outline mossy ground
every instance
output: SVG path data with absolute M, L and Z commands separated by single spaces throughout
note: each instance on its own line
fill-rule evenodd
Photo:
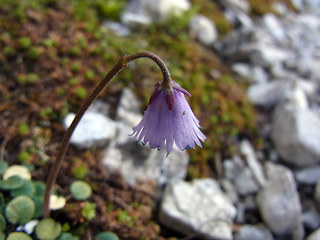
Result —
M 188 100 L 195 114 L 199 119 L 207 137 L 203 149 L 190 150 L 191 160 L 188 174 L 189 178 L 213 176 L 219 176 L 218 162 L 236 152 L 236 144 L 240 136 L 255 137 L 256 123 L 256 113 L 246 98 L 246 85 L 244 81 L 234 78 L 230 72 L 228 64 L 221 62 L 211 49 L 202 46 L 189 36 L 188 21 L 196 13 L 200 12 L 216 22 L 220 35 L 226 34 L 231 30 L 231 26 L 222 14 L 221 9 L 213 1 L 199 0 L 192 1 L 195 7 L 182 17 L 174 17 L 164 22 L 138 30 L 128 37 L 118 37 L 108 30 L 100 26 L 103 19 L 117 20 L 126 1 L 97 0 L 71 1 L 4 0 L 0 8 L 0 61 L 0 157 L 11 164 L 18 163 L 31 164 L 35 165 L 34 179 L 45 181 L 51 161 L 55 157 L 64 132 L 61 121 L 68 111 L 75 112 L 91 90 L 123 54 L 132 54 L 142 50 L 146 50 L 156 53 L 166 62 L 173 78 L 193 95 Z M 61 171 L 65 173 L 63 178 L 58 179 L 59 193 L 69 195 L 67 188 L 75 177 L 83 178 L 93 186 L 97 185 L 92 199 L 97 205 L 97 217 L 88 223 L 82 216 L 83 202 L 69 202 L 66 212 L 54 216 L 61 220 L 66 216 L 71 225 L 84 237 L 89 231 L 98 232 L 105 229 L 115 232 L 124 239 L 141 239 L 143 235 L 148 239 L 163 239 L 159 226 L 153 222 L 152 205 L 152 197 L 145 192 L 131 187 L 121 182 L 121 177 L 109 176 L 99 164 L 99 150 L 79 151 L 71 147 L 67 155 Z M 116 108 L 122 87 L 131 87 L 142 101 L 141 110 L 145 109 L 155 83 L 161 80 L 161 73 L 153 62 L 146 60 L 140 60 L 135 63 L 135 68 L 124 69 L 99 97 L 109 103 L 111 107 L 111 118 L 115 115 Z M 119 215 L 125 209 L 128 213 L 128 221 L 124 221 Z M 99 187 L 102 180 L 104 187 Z

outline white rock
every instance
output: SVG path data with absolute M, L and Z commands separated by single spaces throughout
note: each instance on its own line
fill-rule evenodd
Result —
M 275 144 L 276 148 L 283 160 L 296 166 L 300 167 L 314 165 L 320 161 L 320 150 L 319 146 L 320 138 L 320 120 L 318 115 L 310 110 L 295 105 L 291 103 L 287 103 L 279 106 L 276 110 L 273 117 L 273 121 L 272 138 Z
M 263 25 L 271 36 L 277 41 L 281 43 L 282 42 L 285 40 L 286 35 L 283 27 L 282 24 L 279 19 L 274 14 L 268 13 L 269 14 L 265 14 L 262 19 Z
M 291 235 L 293 239 L 302 239 L 304 234 L 301 219 L 301 205 L 292 172 L 286 167 L 267 162 L 265 167 L 268 180 L 267 184 L 260 190 L 257 196 L 257 203 L 262 217 L 273 233 L 277 235 Z
M 306 239 L 307 240 L 319 240 L 320 238 L 320 228 L 318 228 L 318 229 L 311 233 Z
M 312 166 L 312 167 L 301 169 L 303 170 L 298 170 L 294 172 L 295 178 L 296 178 L 298 183 L 307 184 L 316 184 L 319 179 L 320 181 L 320 166 Z
M 212 179 L 198 179 L 189 183 L 181 180 L 171 182 L 167 185 L 160 211 L 159 219 L 162 224 L 174 230 L 186 235 L 196 232 L 201 234 L 208 239 L 232 239 L 232 220 L 235 216 L 236 210 L 227 197 L 221 190 L 217 182 Z
M 107 143 L 110 140 L 115 137 L 116 131 L 116 123 L 112 120 L 102 114 L 90 111 L 87 111 L 84 115 L 75 130 L 71 138 L 70 142 L 80 148 L 100 147 Z M 75 116 L 73 113 L 69 113 L 64 119 L 64 123 L 65 129 L 69 127 Z
M 211 20 L 204 16 L 199 14 L 196 14 L 190 21 L 190 34 L 196 38 L 203 44 L 208 46 L 214 43 L 215 40 L 217 39 L 218 33 L 216 29 L 215 25 Z
M 169 0 L 133 0 L 128 3 L 121 17 L 121 21 L 127 25 L 132 26 L 147 25 L 151 23 L 162 21 L 173 15 L 180 14 L 187 10 L 191 8 L 191 3 L 187 0 L 177 0 L 173 1 Z
M 235 240 L 273 240 L 273 237 L 269 229 L 262 225 L 244 225 L 236 232 L 235 236 Z

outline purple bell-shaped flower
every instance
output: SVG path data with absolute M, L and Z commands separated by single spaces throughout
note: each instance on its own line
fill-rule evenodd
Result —
M 168 154 L 171 152 L 175 141 L 175 143 L 179 150 L 183 150 L 187 148 L 195 148 L 195 145 L 202 147 L 200 140 L 203 141 L 207 138 L 200 130 L 199 120 L 195 116 L 186 100 L 184 95 L 191 96 L 191 94 L 180 86 L 175 81 L 170 81 L 165 84 L 162 82 L 157 84 L 149 102 L 149 105 L 141 121 L 137 126 L 133 128 L 133 136 L 144 144 L 149 143 L 149 147 L 160 149 L 165 147 Z

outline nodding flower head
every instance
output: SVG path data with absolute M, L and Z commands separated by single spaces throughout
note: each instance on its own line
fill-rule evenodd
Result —
M 160 149 L 165 147 L 168 154 L 172 151 L 174 141 L 179 150 L 183 150 L 187 148 L 195 148 L 195 145 L 202 147 L 200 140 L 204 141 L 206 138 L 199 128 L 199 121 L 193 113 L 184 95 L 191 96 L 191 94 L 173 81 L 169 81 L 167 82 L 161 82 L 155 85 L 155 89 L 150 99 L 148 108 L 147 108 L 141 121 L 137 126 L 133 128 L 133 136 L 145 144 L 149 143 L 150 147 Z

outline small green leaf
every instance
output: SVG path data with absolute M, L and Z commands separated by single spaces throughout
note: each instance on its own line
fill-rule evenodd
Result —
M 35 196 L 43 196 L 45 191 L 46 186 L 43 182 L 37 181 L 34 182 L 35 190 Z
M 31 199 L 34 201 L 36 207 L 35 209 L 34 218 L 40 218 L 38 217 L 42 216 L 43 212 L 43 196 L 35 196 Z
M 1 175 L 6 171 L 8 167 L 8 163 L 6 161 L 0 160 L 0 175 Z
M 6 221 L 3 215 L 1 213 L 0 216 L 0 232 L 5 230 L 6 228 Z
M 30 131 L 29 126 L 25 123 L 23 123 L 19 125 L 18 130 L 19 134 L 22 136 L 23 136 L 27 135 Z
M 75 199 L 79 200 L 83 200 L 87 199 L 91 196 L 92 192 L 92 190 L 89 184 L 80 180 L 73 182 L 70 189 L 72 194 Z
M 23 186 L 25 180 L 18 176 L 12 176 L 5 180 L 0 180 L 0 189 L 6 190 L 10 190 L 17 189 Z
M 62 233 L 58 239 L 59 240 L 79 240 L 79 237 L 75 236 L 74 236 L 70 233 Z
M 96 205 L 95 203 L 87 202 L 86 201 L 84 208 L 83 207 L 81 214 L 82 212 L 82 216 L 89 220 L 91 220 L 96 216 L 96 212 L 95 207 L 96 209 Z
M 62 228 L 60 223 L 53 220 L 54 219 L 48 218 L 46 219 L 44 219 L 39 222 L 36 228 L 36 234 L 39 239 L 44 240 L 53 240 L 57 238 L 60 234 L 61 232 L 61 228 Z
M 14 232 L 10 234 L 9 235 L 7 239 L 8 240 L 32 240 L 32 238 L 26 234 L 21 232 Z
M 5 213 L 6 217 L 10 223 L 15 224 L 17 223 L 22 224 L 27 222 L 31 220 L 34 215 L 35 209 L 35 204 L 32 199 L 26 196 L 18 196 L 9 202 L 5 210 Z
M 118 236 L 115 233 L 106 231 L 104 232 L 102 232 L 96 235 L 95 238 L 95 239 L 100 240 L 119 240 Z
M 24 184 L 21 187 L 10 191 L 10 193 L 12 197 L 16 197 L 20 195 L 25 195 L 30 197 L 34 196 L 36 189 L 35 191 L 35 187 L 32 181 L 28 180 L 24 180 Z

